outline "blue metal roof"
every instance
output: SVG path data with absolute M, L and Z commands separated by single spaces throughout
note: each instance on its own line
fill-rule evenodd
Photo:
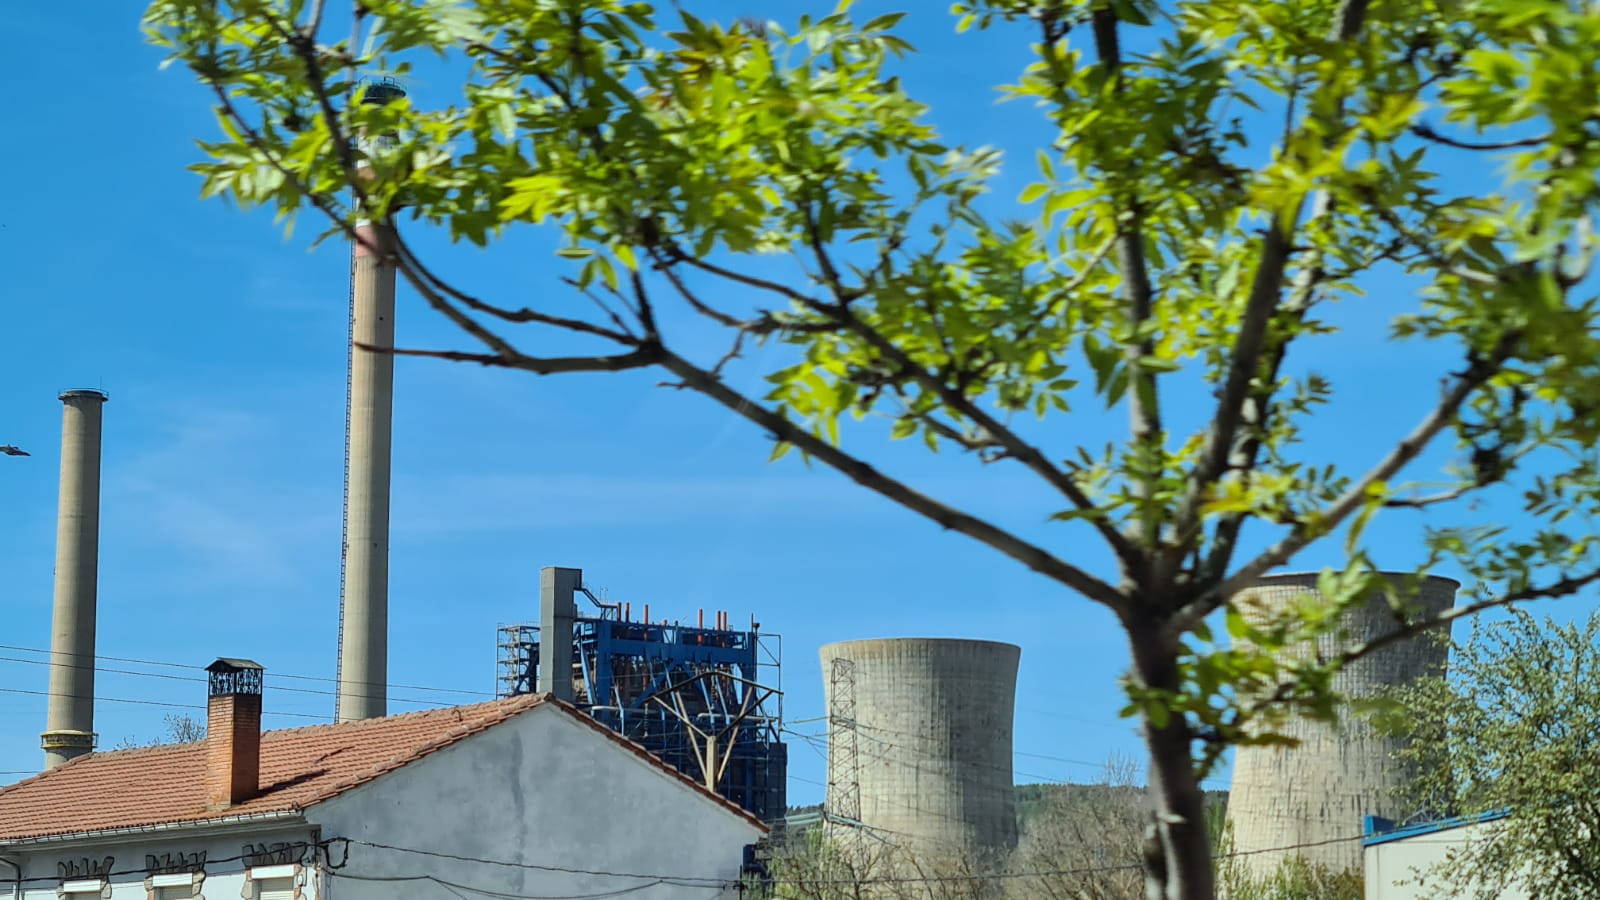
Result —
M 1364 847 L 1433 833 L 1474 824 L 1506 818 L 1512 813 L 1510 807 L 1469 815 L 1453 817 L 1399 827 L 1395 821 L 1372 815 L 1364 817 L 1362 842 Z

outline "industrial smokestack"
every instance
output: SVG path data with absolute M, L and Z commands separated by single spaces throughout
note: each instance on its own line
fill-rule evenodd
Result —
M 538 672 L 537 689 L 569 702 L 574 699 L 573 664 L 573 630 L 577 613 L 575 595 L 582 587 L 582 569 L 545 566 L 541 571 L 540 633 L 541 657 Z
M 50 672 L 46 730 L 40 735 L 47 770 L 94 750 L 94 684 L 102 407 L 109 397 L 97 390 L 71 390 L 58 395 L 64 404 Z
M 381 223 L 364 220 L 357 225 L 350 277 L 350 329 L 344 534 L 336 720 L 344 722 L 386 715 L 387 648 L 387 605 L 393 378 L 393 356 L 394 330 L 396 272 L 391 229 Z M 405 95 L 393 80 L 382 80 L 367 87 L 362 102 L 381 104 Z

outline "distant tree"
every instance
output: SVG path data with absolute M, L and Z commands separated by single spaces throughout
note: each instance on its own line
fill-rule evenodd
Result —
M 1587 280 L 1596 247 L 1600 6 L 1566 0 L 957 0 L 956 28 L 1016 36 L 1018 120 L 1050 133 L 1021 163 L 1036 172 L 1007 219 L 984 197 L 1002 169 L 997 150 L 948 145 L 893 70 L 908 46 L 896 13 L 857 23 L 846 8 L 785 23 L 724 25 L 626 0 L 360 0 L 333 16 L 325 0 L 153 0 L 147 33 L 207 86 L 222 132 L 201 147 L 202 192 L 293 216 L 308 209 L 336 235 L 389 259 L 425 302 L 461 330 L 466 349 L 375 348 L 543 374 L 655 369 L 814 462 L 1051 580 L 1062 603 L 1088 600 L 1114 615 L 1130 646 L 1126 713 L 1142 720 L 1154 809 L 1148 897 L 1187 900 L 1215 895 L 1202 781 L 1232 745 L 1278 739 L 1271 725 L 1292 713 L 1335 716 L 1330 672 L 1378 647 L 1483 608 L 1576 592 L 1600 580 L 1600 550 L 1585 523 L 1600 506 L 1600 308 Z M 1367 525 L 1394 509 L 1431 512 L 1415 570 L 1453 563 L 1481 584 L 1468 604 L 1427 619 L 1394 590 L 1395 631 L 1331 656 L 1275 663 L 1272 648 L 1337 629 L 1338 611 L 1374 588 Z M 882 441 L 908 438 L 1032 478 L 1060 532 L 986 518 L 883 466 Z M 1307 419 L 1330 408 L 1337 382 L 1381 353 L 1443 362 L 1388 391 L 1415 416 L 1353 467 L 1343 447 L 1305 442 Z M 425 230 L 520 255 L 529 244 L 498 242 L 541 225 L 564 244 L 527 283 L 486 285 L 417 252 Z M 1236 591 L 1320 543 L 1333 558 L 1315 601 L 1260 629 L 1226 612 Z M 448 106 L 362 103 L 361 72 L 406 73 L 430 57 L 461 87 Z M 745 350 L 764 342 L 780 352 L 764 395 L 735 388 Z M 1365 353 L 1326 349 L 1337 301 L 1370 342 Z M 1522 506 L 1518 530 L 1470 523 L 1483 500 Z M 1126 428 L 1101 429 L 1073 413 L 1107 406 L 1126 413 Z M 1085 567 L 1090 541 L 1115 564 Z M 1222 622 L 1254 650 L 1213 637 Z M 1340 399 L 1363 412 L 1372 399 L 1357 392 Z
M 1420 772 L 1411 790 L 1412 808 L 1427 816 L 1467 814 L 1509 809 L 1509 816 L 1485 827 L 1477 839 L 1451 847 L 1443 864 L 1415 875 L 1432 896 L 1490 900 L 1516 887 L 1531 897 L 1600 898 L 1600 612 L 1579 626 L 1537 621 L 1523 610 L 1514 610 L 1510 620 L 1489 625 L 1475 623 L 1467 640 L 1454 644 L 1450 676 L 1430 680 L 1400 694 L 1401 707 L 1409 712 L 1401 727 L 1413 738 L 1404 755 Z
M 766 866 L 769 888 L 763 891 L 751 883 L 749 894 L 769 900 L 983 900 L 999 896 L 1001 879 L 989 878 L 966 860 L 947 854 L 936 858 L 913 855 L 898 845 L 893 835 L 860 833 L 848 828 L 833 830 L 825 826 L 781 834 L 770 849 Z
M 1143 847 L 1152 801 L 1136 761 L 1119 755 L 1110 761 L 1099 784 L 1051 785 L 1022 829 L 1012 868 L 1019 873 L 1050 873 L 1018 878 L 1010 886 L 1009 896 L 1047 898 L 1051 900 L 1144 900 Z
M 125 737 L 113 748 L 118 750 L 178 743 L 185 743 L 203 740 L 206 734 L 206 727 L 204 723 L 196 720 L 187 714 L 167 714 L 163 716 L 164 730 L 155 738 L 144 742 L 132 737 Z
M 1363 900 L 1365 889 L 1362 873 L 1358 871 L 1335 871 L 1324 865 L 1310 863 L 1302 856 L 1291 856 L 1282 860 L 1274 870 L 1265 875 L 1258 875 L 1242 867 L 1231 866 L 1226 859 L 1222 860 L 1218 880 L 1220 895 L 1231 900 Z

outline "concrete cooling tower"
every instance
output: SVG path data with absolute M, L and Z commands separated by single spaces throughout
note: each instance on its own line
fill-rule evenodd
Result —
M 1366 814 L 1396 816 L 1393 796 L 1406 778 L 1405 766 L 1394 757 L 1402 742 L 1380 735 L 1367 720 L 1345 715 L 1336 726 L 1296 718 L 1284 730 L 1302 743 L 1294 748 L 1246 747 L 1237 750 L 1227 811 L 1233 831 L 1235 858 L 1242 872 L 1264 877 L 1292 855 L 1337 870 L 1361 871 L 1362 845 L 1350 837 L 1360 835 Z M 1435 641 L 1418 639 L 1393 644 L 1349 665 L 1335 677 L 1334 688 L 1348 697 L 1368 697 L 1444 671 L 1448 650 Z M 1316 593 L 1316 574 L 1287 574 L 1267 577 L 1233 597 L 1234 605 L 1251 620 L 1282 608 L 1306 593 Z M 1394 620 L 1381 593 L 1346 614 L 1347 639 L 1330 634 L 1319 639 L 1316 650 L 1327 656 L 1394 630 Z M 1445 577 L 1427 576 L 1415 601 L 1433 616 L 1451 607 L 1459 583 Z M 1283 650 L 1283 656 L 1304 655 L 1313 649 L 1308 645 Z M 1404 575 L 1384 573 L 1391 582 L 1399 585 Z
M 1017 828 L 1012 775 L 1014 694 L 1021 649 L 1014 645 L 987 641 L 907 638 L 840 642 L 821 647 L 822 672 L 829 714 L 829 814 L 838 820 L 858 819 L 866 833 L 922 859 L 982 861 L 1015 848 Z

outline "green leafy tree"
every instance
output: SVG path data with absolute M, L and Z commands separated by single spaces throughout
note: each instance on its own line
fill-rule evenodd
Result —
M 1405 754 L 1419 772 L 1411 792 L 1414 809 L 1427 815 L 1467 815 L 1507 809 L 1510 815 L 1479 827 L 1474 836 L 1450 848 L 1443 863 L 1414 875 L 1436 897 L 1496 898 L 1514 889 L 1529 897 L 1600 898 L 1600 789 L 1600 737 L 1600 612 L 1579 625 L 1537 621 L 1523 610 L 1514 610 L 1511 620 L 1489 624 L 1475 623 L 1467 640 L 1454 644 L 1450 676 L 1425 681 L 1399 696 L 1409 715 L 1404 727 L 1414 739 Z
M 353 31 L 320 0 L 153 0 L 147 33 L 210 89 L 222 133 L 201 146 L 203 193 L 317 220 L 390 261 L 427 304 L 462 330 L 462 349 L 367 348 L 544 374 L 653 369 L 867 490 L 989 547 L 1115 616 L 1129 640 L 1128 714 L 1143 721 L 1154 807 L 1148 897 L 1207 898 L 1215 894 L 1200 780 L 1236 742 L 1272 739 L 1276 716 L 1336 714 L 1329 672 L 1374 647 L 1488 606 L 1575 592 L 1600 578 L 1600 561 L 1582 517 L 1596 509 L 1600 366 L 1589 272 L 1599 156 L 1600 8 L 1569 0 L 960 0 L 954 27 L 1018 35 L 1014 115 L 1041 118 L 1054 136 L 1020 161 L 1037 179 L 1019 197 L 1023 220 L 994 219 L 980 202 L 1003 165 L 998 151 L 947 144 L 894 72 L 897 56 L 916 52 L 898 33 L 898 14 L 857 22 L 847 7 L 782 23 L 712 23 L 687 12 L 620 0 L 354 0 Z M 1303 357 L 1336 331 L 1335 301 L 1389 330 L 1380 352 L 1450 358 L 1427 384 L 1426 408 L 1374 458 L 1351 465 L 1339 448 L 1299 441 L 1308 419 L 1334 402 L 1338 359 L 1317 371 Z M 1475 578 L 1477 594 L 1441 619 L 1423 620 L 1398 589 L 1395 633 L 1331 657 L 1273 663 L 1269 648 L 1335 628 L 1339 610 L 1373 587 L 1366 529 L 1374 515 L 1430 512 L 1417 569 L 1452 563 Z M 984 467 L 1027 473 L 1058 508 L 1050 536 L 992 521 L 897 476 L 871 452 L 874 437 L 918 440 Z M 530 227 L 558 235 L 569 289 L 522 306 L 520 284 L 481 297 L 411 243 L 425 228 L 489 248 Z M 1235 591 L 1321 542 L 1346 563 L 1326 570 L 1318 603 L 1261 626 L 1228 612 Z M 460 101 L 444 107 L 362 102 L 361 72 L 407 73 L 416 59 L 461 71 Z M 738 389 L 730 376 L 757 343 L 787 354 L 764 395 Z M 1518 530 L 1472 525 L 1471 505 L 1483 499 L 1525 506 Z M 1126 430 L 1101 432 L 1073 414 L 1100 407 L 1124 411 Z M 1105 547 L 1115 571 L 1083 566 L 1086 541 Z M 1248 648 L 1211 632 L 1222 621 Z

